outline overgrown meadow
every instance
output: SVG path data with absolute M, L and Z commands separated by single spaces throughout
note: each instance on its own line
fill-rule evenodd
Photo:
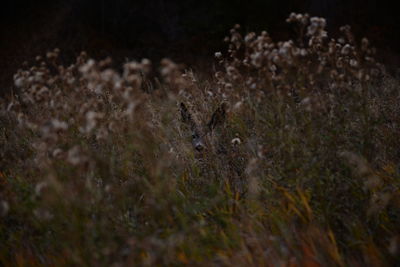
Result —
M 389 76 L 375 59 L 376 52 L 367 39 L 355 39 L 349 27 L 341 27 L 341 37 L 333 38 L 326 33 L 324 19 L 292 13 L 287 21 L 297 34 L 294 39 L 276 43 L 267 32 L 245 34 L 237 24 L 226 39 L 228 51 L 215 53 L 216 61 L 212 76 L 194 72 L 165 58 L 156 68 L 147 60 L 128 62 L 118 70 L 110 69 L 110 59 L 95 61 L 82 53 L 71 66 L 60 65 L 58 48 L 37 59 L 34 64 L 25 64 L 14 76 L 15 92 L 0 102 L 0 263 L 4 266 L 150 266 L 158 265 L 225 266 L 392 266 L 400 262 L 400 106 L 399 81 Z

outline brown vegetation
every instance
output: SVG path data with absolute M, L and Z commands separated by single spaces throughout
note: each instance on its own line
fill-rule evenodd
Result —
M 150 265 L 297 266 L 394 265 L 400 258 L 399 129 L 399 82 L 388 76 L 374 58 L 375 51 L 366 39 L 355 40 L 348 26 L 342 28 L 341 38 L 331 39 L 326 32 L 324 19 L 292 13 L 287 21 L 293 24 L 298 34 L 296 39 L 277 43 L 266 33 L 241 35 L 240 25 L 235 26 L 226 40 L 229 46 L 228 54 L 216 53 L 218 64 L 213 78 L 186 70 L 168 59 L 163 60 L 158 75 L 147 60 L 125 63 L 122 74 L 110 68 L 110 60 L 94 61 L 83 52 L 71 66 L 58 64 L 59 49 L 37 58 L 36 66 L 25 66 L 14 75 L 14 83 L 19 92 L 0 104 L 0 262 L 6 265 L 82 265 L 97 266 Z M 191 135 L 201 124 L 208 128 L 203 149 L 193 149 Z

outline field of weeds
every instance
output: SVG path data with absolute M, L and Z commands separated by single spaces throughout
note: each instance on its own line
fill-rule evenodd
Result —
M 399 81 L 385 74 L 384 67 L 375 61 L 375 50 L 366 39 L 356 40 L 348 27 L 341 27 L 342 36 L 332 40 L 325 30 L 325 19 L 292 13 L 287 21 L 297 34 L 296 38 L 283 42 L 274 42 L 267 32 L 244 34 L 237 24 L 226 39 L 228 51 L 215 53 L 216 62 L 213 76 L 193 72 L 165 58 L 157 69 L 147 60 L 125 63 L 120 71 L 109 68 L 110 60 L 96 61 L 82 53 L 71 66 L 58 64 L 58 48 L 37 59 L 33 65 L 26 64 L 14 75 L 15 93 L 0 101 L 0 262 L 2 266 L 152 266 L 156 265 L 247 266 L 375 266 L 396 265 L 400 259 L 400 152 Z

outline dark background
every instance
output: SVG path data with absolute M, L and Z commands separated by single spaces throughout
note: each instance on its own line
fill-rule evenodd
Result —
M 356 0 L 352 1 L 338 0 L 245 0 L 132 0 L 51 0 L 5 0 L 0 6 L 0 91 L 5 91 L 12 83 L 12 75 L 25 60 L 31 61 L 36 55 L 42 55 L 48 50 L 57 47 L 62 50 L 62 62 L 71 63 L 80 51 L 85 50 L 93 57 L 100 58 L 111 56 L 117 65 L 128 59 L 136 59 L 147 57 L 155 61 L 167 56 L 177 61 L 184 62 L 190 65 L 201 65 L 209 61 L 215 51 L 222 50 L 225 44 L 221 41 L 235 23 L 240 23 L 245 31 L 258 31 L 266 29 L 276 40 L 290 38 L 291 31 L 284 21 L 291 12 L 305 12 L 327 18 L 329 31 L 335 35 L 339 26 L 349 23 L 358 37 L 367 36 L 378 49 L 380 59 L 392 69 L 398 68 L 400 47 L 399 34 L 400 17 L 394 3 L 374 0 Z

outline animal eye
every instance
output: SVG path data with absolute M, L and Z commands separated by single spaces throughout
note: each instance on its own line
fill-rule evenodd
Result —
M 198 136 L 196 134 L 192 134 L 192 138 L 194 139 Z

